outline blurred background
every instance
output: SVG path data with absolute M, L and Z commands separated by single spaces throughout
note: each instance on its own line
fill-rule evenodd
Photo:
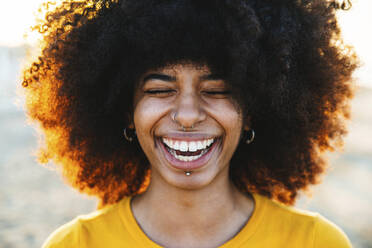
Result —
M 16 89 L 20 84 L 19 71 L 28 49 L 34 46 L 37 36 L 23 36 L 35 19 L 33 14 L 44 0 L 13 0 L 1 2 L 0 15 L 0 201 L 0 248 L 8 248 L 39 247 L 51 232 L 77 215 L 90 212 L 96 208 L 96 200 L 80 194 L 68 187 L 57 172 L 36 163 L 33 153 L 37 147 L 37 137 L 32 127 L 28 125 L 22 108 L 16 105 Z M 349 133 L 345 141 L 344 150 L 330 155 L 331 167 L 322 184 L 313 187 L 313 197 L 309 198 L 303 195 L 297 203 L 298 207 L 318 212 L 340 226 L 347 234 L 355 247 L 372 247 L 372 46 L 372 31 L 369 26 L 372 22 L 372 0 L 354 0 L 352 10 L 339 13 L 339 18 L 345 40 L 354 46 L 364 65 L 354 74 L 357 80 L 358 90 L 352 105 L 352 120 L 349 124 Z

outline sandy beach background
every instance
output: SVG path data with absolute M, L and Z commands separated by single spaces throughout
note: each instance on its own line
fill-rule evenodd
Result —
M 40 247 L 42 243 L 51 232 L 77 215 L 87 213 L 94 210 L 96 206 L 96 200 L 80 194 L 73 190 L 63 183 L 63 179 L 54 171 L 37 164 L 32 154 L 37 147 L 37 139 L 33 128 L 26 124 L 23 110 L 14 104 L 16 97 L 15 91 L 17 82 L 17 74 L 19 66 L 25 54 L 25 47 L 0 47 L 0 248 L 7 248 Z M 347 234 L 355 247 L 372 247 L 372 117 L 372 88 L 360 87 L 353 102 L 352 117 L 344 151 L 331 155 L 331 162 L 332 168 L 324 178 L 323 184 L 313 187 L 313 198 L 302 196 L 296 207 L 318 212 L 340 226 Z

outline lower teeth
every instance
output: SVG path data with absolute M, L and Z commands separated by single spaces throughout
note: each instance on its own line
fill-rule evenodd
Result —
M 199 158 L 205 154 L 209 149 L 203 150 L 199 155 L 193 156 L 189 156 L 177 155 L 175 151 L 173 150 L 168 149 L 168 150 L 176 159 L 187 162 L 193 161 Z

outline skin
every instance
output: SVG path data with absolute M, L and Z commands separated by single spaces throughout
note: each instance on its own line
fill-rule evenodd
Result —
M 254 209 L 254 201 L 250 195 L 244 195 L 237 190 L 229 179 L 228 173 L 230 160 L 239 142 L 241 131 L 249 128 L 248 124 L 243 125 L 241 113 L 228 91 L 228 85 L 222 80 L 212 74 L 207 66 L 198 66 L 191 64 L 177 64 L 145 73 L 141 79 L 140 84 L 135 93 L 133 126 L 136 130 L 138 140 L 151 165 L 151 182 L 146 192 L 133 198 L 132 203 L 132 211 L 138 223 L 149 238 L 160 245 L 168 247 L 215 247 L 223 244 L 235 236 L 248 221 Z M 186 176 L 184 171 L 173 167 L 165 158 L 159 144 L 160 137 L 185 134 L 200 134 L 219 138 L 219 143 L 208 162 L 201 167 L 193 170 L 191 176 Z M 180 126 L 195 127 L 184 131 Z M 176 122 L 171 116 L 176 113 Z

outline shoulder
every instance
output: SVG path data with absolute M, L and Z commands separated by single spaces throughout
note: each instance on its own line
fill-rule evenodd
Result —
M 273 229 L 272 232 L 280 233 L 280 240 L 290 240 L 297 243 L 299 247 L 309 247 L 320 248 L 324 247 L 331 248 L 348 248 L 352 247 L 345 233 L 336 225 L 319 214 L 312 212 L 298 209 L 293 207 L 287 206 L 262 196 L 256 196 L 262 201 L 261 205 L 265 207 L 265 226 Z
M 71 247 L 71 245 L 74 247 L 79 247 L 79 240 L 80 236 L 81 224 L 80 220 L 76 217 L 75 219 L 63 225 L 53 232 L 47 239 L 44 243 L 42 247 L 43 248 L 58 248 Z
M 86 236 L 89 235 L 89 231 L 93 229 L 104 229 L 111 224 L 115 227 L 115 222 L 117 218 L 115 211 L 117 208 L 118 204 L 112 205 L 85 215 L 81 215 L 60 227 L 51 234 L 43 244 L 42 248 L 54 248 L 81 247 L 81 244 L 85 243 Z
M 318 215 L 316 219 L 317 220 L 316 222 L 314 236 L 314 247 L 327 247 L 348 248 L 352 247 L 350 242 L 345 233 L 337 226 L 333 223 L 322 216 Z

